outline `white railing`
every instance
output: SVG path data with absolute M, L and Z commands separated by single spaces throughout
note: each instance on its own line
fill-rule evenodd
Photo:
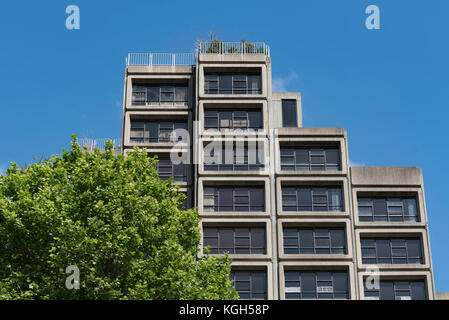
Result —
M 198 49 L 198 54 L 261 54 L 270 57 L 270 50 L 269 46 L 262 42 L 222 42 L 218 40 L 212 41 L 203 41 L 199 42 Z
M 162 53 L 129 53 L 126 62 L 127 66 L 133 65 L 142 66 L 165 65 L 195 65 L 195 55 L 191 53 L 178 53 L 174 54 Z
M 270 50 L 269 46 L 262 42 L 222 42 L 218 40 L 214 40 L 212 41 L 200 41 L 197 46 L 196 50 L 196 54 L 190 53 L 129 53 L 126 59 L 126 66 L 158 66 L 156 65 L 167 66 L 183 65 L 188 66 L 195 65 L 195 59 L 198 54 L 242 54 L 246 55 L 253 54 L 270 56 Z
M 81 148 L 87 147 L 87 151 L 94 151 L 95 147 L 104 152 L 105 148 L 106 141 L 111 140 L 114 144 L 114 150 L 118 150 L 120 147 L 120 139 L 111 139 L 105 138 L 95 139 L 87 138 L 83 138 L 78 140 L 78 144 L 82 147 Z

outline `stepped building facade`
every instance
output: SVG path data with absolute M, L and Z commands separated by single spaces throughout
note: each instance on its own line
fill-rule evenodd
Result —
M 123 153 L 133 152 L 134 146 L 145 148 L 150 156 L 159 156 L 158 168 L 161 179 L 173 178 L 180 191 L 187 195 L 186 207 L 198 207 L 201 218 L 202 248 L 208 246 L 211 254 L 229 253 L 232 260 L 231 277 L 241 299 L 435 299 L 435 294 L 422 172 L 417 167 L 349 167 L 347 132 L 342 128 L 303 127 L 300 92 L 272 92 L 270 47 L 263 43 L 200 42 L 194 54 L 128 54 L 125 72 L 121 146 Z

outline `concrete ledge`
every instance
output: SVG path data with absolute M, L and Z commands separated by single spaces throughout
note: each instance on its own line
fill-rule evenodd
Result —
M 135 66 L 128 66 L 126 70 L 128 74 L 143 74 L 147 73 L 164 74 L 170 74 L 174 73 L 179 74 L 192 74 L 193 70 L 193 66 L 177 65 L 173 65 L 175 66 L 169 65 L 156 65 L 152 66 L 144 65 L 139 66 L 133 65 Z
M 278 136 L 297 136 L 295 137 L 302 136 L 333 136 L 331 137 L 339 136 L 346 137 L 346 130 L 342 128 L 334 127 L 305 127 L 307 128 L 301 127 L 303 128 L 279 128 L 277 131 Z
M 234 63 L 238 62 L 241 63 L 267 63 L 271 59 L 263 54 L 200 54 L 198 58 L 201 63 L 207 62 Z
M 351 167 L 350 169 L 352 185 L 358 185 L 377 186 L 381 185 L 386 186 L 420 186 L 423 184 L 421 168 L 415 167 Z

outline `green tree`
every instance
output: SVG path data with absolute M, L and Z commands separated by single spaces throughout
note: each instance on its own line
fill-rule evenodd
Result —
M 181 210 L 185 195 L 176 191 L 171 180 L 163 181 L 158 178 L 155 160 L 149 159 L 145 152 L 136 150 L 127 157 L 114 155 L 112 142 L 108 141 L 105 153 L 98 150 L 92 153 L 81 151 L 74 135 L 70 151 L 63 150 L 63 154 L 33 164 L 22 170 L 14 164 L 7 171 L 6 176 L 0 176 L 0 299 L 237 299 L 237 294 L 229 280 L 230 260 L 226 257 L 207 256 L 197 259 L 200 236 L 198 225 L 200 219 L 195 209 Z M 70 290 L 66 288 L 66 267 L 76 265 L 80 272 L 80 288 Z

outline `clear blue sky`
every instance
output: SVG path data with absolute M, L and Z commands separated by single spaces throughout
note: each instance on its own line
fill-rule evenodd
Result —
M 222 41 L 263 41 L 271 45 L 273 80 L 277 88 L 302 92 L 304 126 L 343 126 L 348 132 L 350 158 L 353 164 L 388 166 L 418 166 L 423 169 L 437 291 L 449 291 L 449 263 L 448 165 L 443 162 L 449 159 L 447 120 L 449 99 L 449 24 L 447 16 L 449 5 L 447 0 L 417 1 L 351 0 L 241 1 L 112 1 L 55 1 L 2 1 L 0 13 L 0 32 L 1 36 L 0 63 L 2 75 L 0 79 L 0 135 L 3 141 L 0 150 L 0 170 L 4 171 L 10 161 L 15 161 L 22 165 L 33 162 L 43 154 L 49 156 L 68 146 L 71 134 L 94 137 L 120 137 L 121 111 L 125 57 L 128 52 L 190 52 L 196 39 L 206 39 L 211 29 Z M 78 5 L 81 12 L 81 30 L 70 31 L 65 28 L 65 7 L 70 4 Z M 381 17 L 381 30 L 366 30 L 365 25 L 365 7 L 371 4 L 379 5 Z

